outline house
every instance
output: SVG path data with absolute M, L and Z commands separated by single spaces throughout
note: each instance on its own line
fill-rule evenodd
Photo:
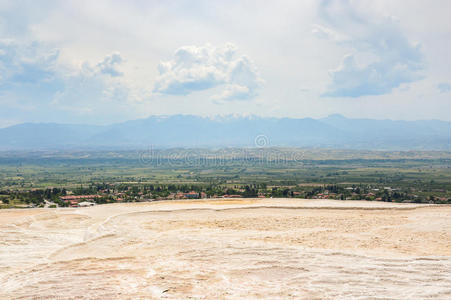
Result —
M 185 198 L 192 199 L 200 198 L 199 197 L 199 193 L 192 191 L 188 193 L 184 193 Z
M 95 204 L 96 203 L 85 201 L 78 203 L 78 207 L 85 207 L 94 206 Z
M 206 198 L 206 194 L 204 193 L 199 193 L 192 191 L 187 193 L 178 192 L 175 194 L 171 195 L 170 194 L 168 198 L 175 199 L 196 199 L 201 197 Z
M 238 195 L 229 195 L 227 194 L 222 197 L 224 198 L 241 198 L 244 196 Z
M 103 196 L 97 195 L 79 195 L 77 196 L 72 195 L 68 196 L 62 196 L 61 195 L 60 200 L 65 201 L 75 201 L 80 202 L 78 201 L 90 199 L 91 200 L 102 197 Z
M 68 202 L 71 207 L 77 207 L 79 202 L 86 201 L 93 201 L 97 198 L 103 197 L 99 195 L 81 195 L 73 196 L 75 195 L 71 195 L 69 196 L 62 196 L 61 195 L 60 200 L 67 202 Z
M 179 192 L 175 194 L 174 198 L 177 199 L 184 199 L 185 197 L 183 193 Z

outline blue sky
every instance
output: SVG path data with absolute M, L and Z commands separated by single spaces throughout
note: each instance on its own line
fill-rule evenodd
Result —
M 408 120 L 425 119 L 451 120 L 451 24 L 447 15 L 451 8 L 451 1 L 367 1 L 274 1 L 270 4 L 258 1 L 11 1 L 0 0 L 0 127 L 25 122 L 49 122 L 106 124 L 154 115 L 191 114 L 206 116 L 235 114 L 301 118 L 308 117 L 318 118 L 337 113 L 350 117 L 402 119 Z

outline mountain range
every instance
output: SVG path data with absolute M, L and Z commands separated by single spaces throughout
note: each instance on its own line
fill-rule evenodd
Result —
M 183 147 L 191 148 L 204 147 L 305 147 L 348 149 L 389 150 L 451 150 L 451 122 L 435 120 L 407 121 L 360 119 L 351 119 L 335 114 L 322 119 L 302 118 L 271 118 L 251 116 L 247 117 L 236 117 L 232 116 L 209 118 L 190 115 L 173 115 L 171 116 L 157 116 L 104 126 L 48 123 L 24 123 L 0 129 L 0 150 L 87 149 L 124 149 L 153 147 L 158 148 Z

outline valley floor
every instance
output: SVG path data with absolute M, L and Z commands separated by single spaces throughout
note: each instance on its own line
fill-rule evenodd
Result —
M 206 298 L 210 299 L 263 298 L 287 298 L 326 299 L 339 298 L 422 299 L 426 298 L 451 299 L 451 206 L 388 203 L 382 202 L 282 199 L 220 199 L 216 200 L 192 200 L 113 204 L 85 208 L 0 210 L 0 299 L 93 299 Z

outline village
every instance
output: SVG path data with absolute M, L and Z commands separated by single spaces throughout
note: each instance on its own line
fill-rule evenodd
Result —
M 182 192 L 171 193 L 166 197 L 146 198 L 142 193 L 138 193 L 139 196 L 132 198 L 124 198 L 125 193 L 118 193 L 115 198 L 113 202 L 119 203 L 126 202 L 146 202 L 166 200 L 172 200 L 195 199 L 205 199 L 209 198 L 205 192 L 199 192 L 192 191 L 185 193 Z M 95 195 L 77 195 L 61 196 L 60 200 L 66 204 L 71 207 L 84 207 L 91 206 L 95 205 L 101 201 L 98 200 L 108 196 L 104 195 L 93 194 Z M 226 194 L 221 196 L 215 195 L 210 198 L 243 198 L 243 195 L 230 195 Z M 267 197 L 261 194 L 257 196 L 260 198 L 265 198 Z
M 119 184 L 103 184 L 93 184 L 87 187 L 79 187 L 72 189 L 58 188 L 36 189 L 22 191 L 8 190 L 0 191 L 0 205 L 12 207 L 85 207 L 101 204 L 131 202 L 147 202 L 167 200 L 230 198 L 291 198 L 314 199 L 357 200 L 415 203 L 450 203 L 451 199 L 433 195 L 425 196 L 421 190 L 396 188 L 384 186 L 358 185 L 349 186 L 333 185 L 305 186 L 267 186 L 263 184 L 237 185 L 230 186 L 214 185 L 167 185 L 137 184 L 133 185 Z

